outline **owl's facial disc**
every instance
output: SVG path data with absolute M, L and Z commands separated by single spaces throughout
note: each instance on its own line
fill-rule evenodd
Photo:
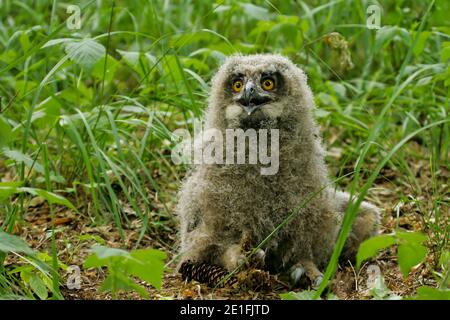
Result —
M 275 100 L 276 100 L 278 87 L 280 83 L 278 74 L 264 72 L 260 74 L 246 76 L 239 74 L 232 78 L 231 87 L 233 94 L 233 100 L 241 106 L 248 115 L 250 115 L 262 106 Z
M 244 88 L 242 96 L 237 101 L 241 104 L 244 109 L 249 115 L 258 108 L 262 105 L 272 100 L 266 95 L 262 95 L 258 92 L 255 84 L 252 80 L 248 80 Z

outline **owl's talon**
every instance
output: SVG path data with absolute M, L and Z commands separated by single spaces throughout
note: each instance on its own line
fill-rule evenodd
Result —
M 318 289 L 321 284 L 323 280 L 323 276 L 317 276 L 312 282 L 312 287 L 314 290 Z
M 297 284 L 305 273 L 305 269 L 302 267 L 296 266 L 298 267 L 294 267 L 291 272 L 290 275 L 291 280 L 294 285 Z

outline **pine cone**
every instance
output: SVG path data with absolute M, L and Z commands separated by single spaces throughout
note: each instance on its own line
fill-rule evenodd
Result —
M 204 283 L 211 287 L 217 286 L 222 287 L 226 285 L 232 285 L 237 282 L 235 277 L 231 277 L 225 280 L 228 274 L 228 271 L 221 267 L 216 265 L 213 265 L 201 262 L 193 262 L 190 260 L 186 260 L 188 261 L 183 262 L 180 268 L 179 272 L 181 273 L 183 280 L 195 280 L 201 283 Z

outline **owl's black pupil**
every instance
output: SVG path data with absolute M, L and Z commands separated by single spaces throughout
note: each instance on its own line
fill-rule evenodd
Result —
M 235 84 L 237 88 L 240 88 L 241 86 L 241 84 L 239 82 Z

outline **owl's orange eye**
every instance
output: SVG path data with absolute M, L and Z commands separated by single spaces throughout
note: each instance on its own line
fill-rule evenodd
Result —
M 232 85 L 232 88 L 235 93 L 236 91 L 236 93 L 241 91 L 243 87 L 243 82 L 240 80 L 235 80 Z
M 269 91 L 273 89 L 275 84 L 273 79 L 269 78 L 266 78 L 262 80 L 262 88 L 267 91 Z

